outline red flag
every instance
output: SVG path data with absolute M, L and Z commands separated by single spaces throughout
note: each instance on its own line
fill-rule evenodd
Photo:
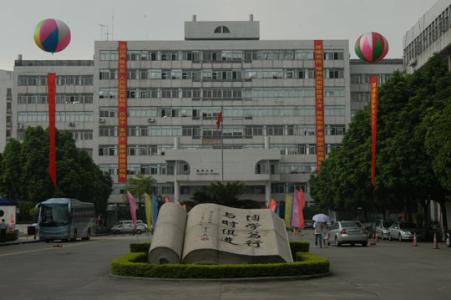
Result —
M 221 122 L 223 122 L 223 118 L 222 111 L 220 112 L 219 113 L 216 120 L 216 128 L 219 129 L 221 125 Z
M 130 192 L 127 192 L 130 209 L 130 212 L 133 225 L 136 227 L 137 222 L 136 209 L 137 211 L 136 200 Z
M 305 195 L 303 189 L 301 189 L 299 193 L 300 207 L 300 228 L 303 229 L 304 229 L 305 226 L 304 221 L 304 217 L 303 210 L 305 206 Z
M 55 124 L 56 104 L 55 100 L 56 94 L 56 73 L 47 73 L 48 93 L 48 112 L 49 126 L 48 124 L 49 132 L 49 165 L 48 167 L 49 175 L 55 188 L 57 184 L 56 167 L 56 131 Z
M 375 184 L 376 166 L 376 149 L 377 127 L 378 101 L 378 79 L 377 75 L 372 75 L 370 78 L 370 85 L 371 107 L 371 118 L 372 140 L 372 149 L 371 172 L 371 184 L 373 188 Z
M 277 208 L 277 201 L 275 199 L 271 199 L 271 200 L 268 207 L 271 211 L 276 212 Z

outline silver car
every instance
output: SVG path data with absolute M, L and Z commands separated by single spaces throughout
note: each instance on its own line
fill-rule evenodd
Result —
M 379 239 L 389 239 L 390 233 L 389 227 L 391 226 L 392 222 L 388 221 L 380 220 L 378 220 L 376 224 L 376 234 Z
M 396 239 L 400 241 L 407 240 L 413 240 L 414 235 L 416 231 L 416 225 L 412 223 L 404 222 L 394 222 L 389 228 L 389 240 Z
M 334 245 L 339 246 L 343 244 L 349 244 L 353 245 L 356 244 L 360 244 L 365 247 L 368 246 L 368 235 L 363 228 L 361 223 L 357 221 L 338 221 L 330 226 L 330 229 L 328 233 L 329 243 L 334 243 Z
M 140 220 L 137 220 L 136 229 L 131 220 L 120 220 L 118 224 L 114 225 L 111 229 L 112 233 L 135 233 L 140 234 L 147 231 L 147 225 Z

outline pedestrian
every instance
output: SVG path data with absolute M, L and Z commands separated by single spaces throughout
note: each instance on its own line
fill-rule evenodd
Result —
M 2 219 L 0 223 L 0 242 L 6 242 L 6 238 L 7 224 L 5 223 L 5 219 Z
M 321 249 L 322 247 L 322 241 L 323 243 L 322 234 L 323 227 L 322 224 L 324 223 L 320 222 L 315 222 L 313 226 L 314 228 L 315 241 L 315 245 L 318 246 L 318 244 Z

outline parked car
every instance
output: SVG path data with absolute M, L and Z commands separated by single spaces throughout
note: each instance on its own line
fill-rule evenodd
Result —
M 417 233 L 417 238 L 419 238 L 419 234 L 417 232 L 417 228 L 415 224 L 414 223 L 404 222 L 394 222 L 389 228 L 389 240 L 391 240 L 396 239 L 400 241 L 409 240 L 413 240 L 414 234 Z
M 379 220 L 376 223 L 376 234 L 378 238 L 383 240 L 385 239 L 389 239 L 390 233 L 389 228 L 392 224 L 393 223 L 389 221 Z
M 350 245 L 360 244 L 365 247 L 368 246 L 368 233 L 364 229 L 361 223 L 357 221 L 338 221 L 330 226 L 330 229 L 328 233 L 329 241 L 329 245 L 332 241 L 336 246 L 340 246 L 343 244 L 352 244 Z
M 134 226 L 131 220 L 120 220 L 118 224 L 114 225 L 111 229 L 112 233 L 135 233 L 140 234 L 147 231 L 147 225 L 141 220 L 137 220 L 136 229 Z
M 313 221 L 305 221 L 304 224 L 304 229 L 313 229 Z

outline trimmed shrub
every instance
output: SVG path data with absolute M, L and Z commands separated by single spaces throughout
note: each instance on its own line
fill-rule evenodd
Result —
M 329 260 L 309 253 L 298 252 L 296 257 L 299 261 L 293 263 L 251 264 L 207 265 L 193 264 L 150 264 L 146 262 L 147 258 L 146 253 L 129 253 L 128 255 L 117 258 L 112 262 L 112 273 L 116 275 L 140 277 L 167 278 L 215 278 L 213 279 L 223 278 L 271 277 L 317 275 L 329 273 Z
M 131 243 L 129 246 L 130 252 L 135 253 L 139 252 L 148 253 L 148 252 L 150 248 L 150 243 Z
M 290 247 L 292 254 L 293 258 L 295 258 L 297 252 L 309 252 L 309 242 L 303 241 L 290 241 Z M 134 243 L 130 244 L 130 252 L 134 253 L 139 252 L 143 252 L 147 253 L 149 251 L 150 247 L 150 243 Z
M 292 254 L 294 260 L 296 256 L 297 251 L 298 252 L 309 252 L 309 242 L 303 241 L 290 241 L 290 247 Z
M 14 241 L 18 240 L 19 235 L 19 231 L 17 230 L 10 232 L 6 232 L 6 241 Z

